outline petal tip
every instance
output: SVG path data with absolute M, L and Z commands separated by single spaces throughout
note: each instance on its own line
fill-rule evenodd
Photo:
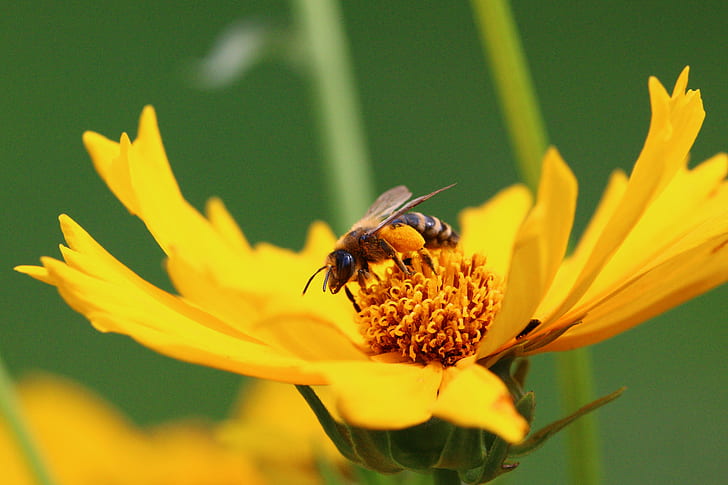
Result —
M 74 222 L 72 218 L 68 215 L 64 213 L 62 213 L 58 216 L 58 220 L 61 226 L 68 226 L 74 224 Z
M 684 94 L 687 88 L 688 81 L 690 68 L 689 66 L 685 66 L 679 75 L 674 87 L 672 95 L 674 97 L 678 95 Z
M 138 132 L 138 136 L 142 136 L 142 134 L 148 131 L 155 133 L 159 133 L 158 126 L 158 122 L 156 112 L 152 105 L 145 105 L 140 116 Z
M 142 116 L 156 116 L 156 113 L 154 108 L 152 104 L 148 104 L 143 107 L 142 114 Z

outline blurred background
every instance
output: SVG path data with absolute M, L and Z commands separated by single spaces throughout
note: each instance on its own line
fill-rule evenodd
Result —
M 54 289 L 11 271 L 13 265 L 36 263 L 40 255 L 58 255 L 58 213 L 68 213 L 119 259 L 153 283 L 171 290 L 161 266 L 162 254 L 139 220 L 129 215 L 97 177 L 80 141 L 83 130 L 94 130 L 116 140 L 124 130 L 134 136 L 142 106 L 154 104 L 171 164 L 187 199 L 199 209 L 210 195 L 221 196 L 249 238 L 299 250 L 310 221 L 331 218 L 332 199 L 328 201 L 309 82 L 290 52 L 276 52 L 230 72 L 205 69 L 223 38 L 238 35 L 252 51 L 262 31 L 284 38 L 291 25 L 289 4 L 277 1 L 188 3 L 127 0 L 110 7 L 102 2 L 7 2 L 0 17 L 0 119 L 3 235 L 0 244 L 3 323 L 0 327 L 0 351 L 15 377 L 39 369 L 70 376 L 101 393 L 142 425 L 186 415 L 224 417 L 241 384 L 241 377 L 164 358 L 121 336 L 100 334 L 62 302 Z M 655 75 L 670 89 L 684 65 L 691 65 L 690 87 L 701 89 L 708 117 L 691 155 L 696 162 L 728 147 L 728 73 L 725 37 L 728 9 L 724 2 L 595 2 L 515 0 L 513 6 L 551 138 L 581 182 L 576 230 L 583 228 L 612 169 L 630 169 L 641 148 L 649 121 L 647 77 Z M 378 193 L 403 182 L 417 194 L 457 181 L 457 188 L 428 202 L 428 211 L 452 222 L 461 207 L 478 204 L 517 179 L 491 80 L 468 2 L 397 2 L 345 1 L 343 15 Z M 728 433 L 725 343 L 728 336 L 728 290 L 725 286 L 594 348 L 596 388 L 601 395 L 624 385 L 629 388 L 623 397 L 599 411 L 608 484 L 682 483 L 718 483 L 725 479 L 723 461 Z M 508 483 L 559 484 L 565 479 L 564 441 L 559 437 L 525 460 Z M 551 355 L 534 359 L 530 383 L 537 392 L 539 423 L 561 418 Z

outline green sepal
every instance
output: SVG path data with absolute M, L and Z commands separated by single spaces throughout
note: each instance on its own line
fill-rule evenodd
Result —
M 391 473 L 403 470 L 428 472 L 435 468 L 456 470 L 469 469 L 481 465 L 487 453 L 485 442 L 493 439 L 493 435 L 477 429 L 464 429 L 437 418 L 433 418 L 424 423 L 401 430 L 372 430 L 351 426 L 347 426 L 357 458 L 356 462 L 366 467 L 384 473 Z
M 530 365 L 529 360 L 524 358 L 506 357 L 495 363 L 489 370 L 498 376 L 506 386 L 512 398 L 517 405 L 525 394 L 524 388 L 524 384 Z M 530 416 L 524 416 L 530 421 Z
M 447 447 L 448 442 L 454 426 L 438 418 L 432 418 L 424 423 L 405 429 L 389 431 L 392 444 L 392 459 L 404 468 L 421 471 L 430 469 L 436 466 L 441 457 L 443 449 Z
M 484 458 L 487 454 L 486 437 L 483 430 L 471 428 L 463 428 L 452 426 L 450 434 L 437 462 L 434 467 L 437 468 L 455 470 L 464 468 L 471 469 L 480 466 Z
M 460 479 L 464 482 L 470 484 L 478 484 L 490 481 L 503 474 L 513 470 L 520 464 L 511 460 L 513 455 L 511 452 L 512 445 L 497 436 L 488 434 L 494 438 L 489 444 L 489 452 L 480 466 L 468 470 L 460 471 Z M 516 409 L 528 422 L 532 422 L 535 406 L 535 397 L 533 392 L 528 392 L 523 394 L 516 404 Z M 525 369 L 524 364 L 519 364 L 516 369 L 520 370 L 521 377 L 525 377 Z M 513 374 L 518 375 L 519 371 Z
M 525 440 L 518 444 L 511 446 L 510 455 L 516 457 L 523 456 L 530 453 L 544 444 L 546 440 L 571 423 L 580 417 L 593 411 L 619 397 L 627 389 L 623 387 L 613 392 L 602 397 L 580 408 L 575 412 L 568 416 L 552 423 L 532 434 Z
M 427 473 L 435 469 L 455 470 L 462 475 L 471 470 L 477 470 L 473 475 L 480 476 L 486 466 L 488 474 L 493 475 L 494 459 L 500 465 L 507 456 L 508 444 L 493 434 L 480 429 L 461 428 L 437 418 L 432 418 L 426 422 L 406 429 L 385 431 L 365 429 L 353 426 L 347 426 L 354 453 L 357 458 L 353 461 L 368 468 L 384 473 L 392 473 L 404 470 L 418 471 Z M 498 454 L 493 456 L 493 450 L 497 450 Z
M 341 454 L 351 461 L 358 462 L 354 453 L 350 436 L 347 427 L 335 420 L 313 390 L 309 386 L 301 385 L 295 385 L 296 388 L 305 400 L 314 413 L 325 432 L 332 441 Z
M 380 473 L 391 474 L 407 470 L 423 473 L 432 473 L 436 470 L 449 470 L 456 472 L 462 482 L 469 484 L 479 484 L 487 482 L 516 468 L 518 464 L 513 459 L 527 454 L 541 446 L 546 440 L 578 418 L 619 397 L 625 388 L 618 390 L 582 407 L 574 413 L 545 427 L 529 436 L 521 443 L 513 445 L 493 434 L 481 429 L 461 428 L 438 418 L 432 418 L 424 423 L 401 430 L 371 430 L 338 422 L 331 415 L 312 389 L 307 386 L 296 386 L 314 412 L 323 428 L 340 452 L 351 461 L 366 468 Z M 523 384 L 528 364 L 523 360 L 509 359 L 491 368 L 507 385 L 514 399 L 516 409 L 529 423 L 534 420 L 535 396 L 533 392 L 523 392 Z
M 312 389 L 307 386 L 296 386 L 313 411 L 326 433 L 341 453 L 353 462 L 381 473 L 394 473 L 404 470 L 427 472 L 437 469 L 447 469 L 460 471 L 481 468 L 486 461 L 489 447 L 498 439 L 495 435 L 479 429 L 460 428 L 438 418 L 433 418 L 422 424 L 400 430 L 371 430 L 338 422 L 331 415 Z
M 492 445 L 489 450 L 482 465 L 476 468 L 465 470 L 459 470 L 460 479 L 464 482 L 470 484 L 481 484 L 492 480 L 502 474 L 514 470 L 519 463 L 507 463 L 508 453 L 510 444 L 497 436 L 493 441 Z

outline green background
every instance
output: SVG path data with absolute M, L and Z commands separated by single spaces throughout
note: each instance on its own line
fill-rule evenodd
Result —
M 205 91 L 193 88 L 187 75 L 190 64 L 206 53 L 217 35 L 235 19 L 249 19 L 284 30 L 291 20 L 286 2 L 131 2 L 6 3 L 0 15 L 0 97 L 3 237 L 0 249 L 3 323 L 0 327 L 0 350 L 15 376 L 37 368 L 72 376 L 98 391 L 143 424 L 185 415 L 224 416 L 240 383 L 240 377 L 163 358 L 124 337 L 97 333 L 84 319 L 67 308 L 53 289 L 11 271 L 13 265 L 37 262 L 39 255 L 57 255 L 59 213 L 68 213 L 123 262 L 164 289 L 170 286 L 161 268 L 161 253 L 138 219 L 129 216 L 97 177 L 81 144 L 81 133 L 88 128 L 116 139 L 123 130 L 135 134 L 139 114 L 145 103 L 156 106 L 168 155 L 186 198 L 199 209 L 210 195 L 220 195 L 252 241 L 267 241 L 299 249 L 309 221 L 330 217 L 333 201 L 327 199 L 308 81 L 301 71 L 277 58 L 264 60 L 225 88 Z M 551 138 L 580 180 L 577 228 L 583 227 L 612 168 L 629 169 L 641 148 L 649 120 L 647 77 L 654 74 L 670 88 L 684 65 L 691 65 L 690 87 L 701 88 L 708 116 L 692 154 L 697 161 L 727 148 L 728 99 L 725 32 L 728 16 L 725 2 L 575 2 L 529 1 L 514 1 L 514 8 Z M 517 180 L 491 80 L 467 2 L 351 1 L 342 9 L 378 192 L 403 182 L 419 194 L 455 181 L 457 188 L 428 202 L 428 211 L 453 222 L 460 207 L 477 204 Z M 600 395 L 626 384 L 627 394 L 599 412 L 608 484 L 718 483 L 725 479 L 724 455 L 728 433 L 725 352 L 728 292 L 725 286 L 592 349 Z M 564 442 L 560 437 L 526 459 L 508 483 L 559 484 L 565 480 Z M 551 355 L 535 358 L 530 383 L 537 392 L 539 423 L 561 417 Z

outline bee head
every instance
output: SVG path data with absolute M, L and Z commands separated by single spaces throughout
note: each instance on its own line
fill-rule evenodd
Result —
M 354 273 L 356 265 L 355 260 L 352 254 L 342 249 L 338 249 L 329 254 L 327 258 L 327 271 L 322 288 L 325 292 L 327 284 L 332 294 L 336 293 L 350 280 Z
M 354 273 L 356 268 L 356 263 L 352 254 L 342 249 L 338 249 L 330 253 L 327 257 L 326 264 L 317 270 L 309 279 L 303 291 L 304 295 L 314 277 L 320 272 L 327 269 L 323 284 L 323 292 L 328 287 L 332 294 L 336 293 L 350 280 Z

